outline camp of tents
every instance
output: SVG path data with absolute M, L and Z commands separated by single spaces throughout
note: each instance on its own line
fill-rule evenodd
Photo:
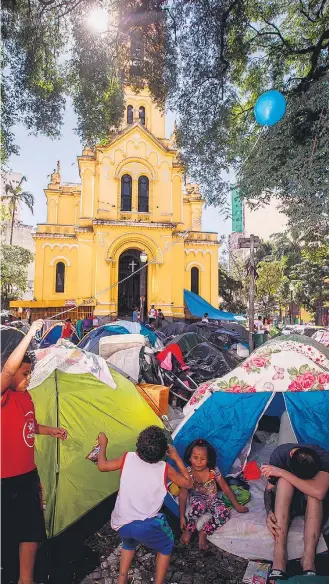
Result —
M 171 436 L 180 454 L 197 437 L 206 438 L 216 449 L 218 465 L 224 475 L 237 478 L 242 474 L 248 461 L 254 460 L 259 464 L 268 462 L 270 454 L 278 444 L 289 442 L 315 443 L 329 450 L 329 349 L 323 344 L 304 336 L 276 337 L 257 349 L 243 362 L 231 348 L 238 342 L 244 342 L 242 331 L 197 324 L 173 323 L 162 329 L 161 335 L 139 324 L 120 321 L 91 331 L 78 346 L 63 340 L 42 349 L 31 347 L 35 364 L 30 386 L 38 421 L 45 424 L 65 427 L 69 438 L 64 442 L 37 437 L 36 444 L 37 462 L 42 482 L 47 530 L 50 537 L 59 534 L 118 489 L 119 473 L 100 473 L 94 463 L 87 458 L 100 431 L 105 431 L 109 439 L 108 456 L 117 456 L 128 450 L 134 450 L 137 436 L 142 429 L 153 424 L 170 429 L 174 410 L 168 404 L 169 387 L 171 406 L 180 405 L 180 423 Z M 262 497 L 265 483 L 262 478 L 249 482 L 251 496 L 250 511 L 245 517 L 233 512 L 230 521 L 210 538 L 220 548 L 247 558 L 271 558 L 272 543 L 266 529 Z M 288 546 L 289 557 L 300 557 L 304 527 L 301 518 L 296 518 L 290 532 Z M 13 350 L 23 333 L 1 326 L 2 351 Z M 177 500 L 168 493 L 166 504 L 171 511 L 177 512 Z M 325 551 L 325 543 L 321 537 L 317 551 Z

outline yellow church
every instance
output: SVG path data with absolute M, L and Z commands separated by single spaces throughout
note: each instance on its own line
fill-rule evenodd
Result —
M 81 184 L 62 185 L 59 164 L 45 192 L 47 203 L 47 222 L 37 226 L 36 238 L 34 302 L 15 301 L 10 305 L 31 308 L 34 316 L 49 318 L 73 305 L 78 307 L 67 315 L 73 318 L 83 318 L 92 314 L 99 315 L 130 316 L 137 305 L 146 313 L 152 305 L 162 310 L 167 319 L 184 317 L 184 288 L 198 294 L 214 306 L 218 307 L 218 234 L 201 231 L 203 200 L 197 185 L 184 184 L 184 171 L 178 160 L 174 132 L 170 139 L 165 139 L 165 115 L 153 104 L 148 88 L 137 94 L 127 87 L 125 93 L 126 103 L 124 120 L 120 131 L 110 135 L 108 143 L 91 149 L 85 148 L 78 160 Z

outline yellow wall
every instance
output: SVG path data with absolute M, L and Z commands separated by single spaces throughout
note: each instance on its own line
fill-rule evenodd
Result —
M 135 249 L 146 252 L 151 263 L 148 267 L 148 305 L 154 304 L 168 316 L 184 317 L 183 289 L 191 289 L 191 266 L 199 267 L 200 295 L 215 306 L 218 306 L 218 244 L 216 234 L 201 233 L 201 221 L 203 201 L 196 184 L 183 186 L 183 170 L 177 163 L 177 153 L 170 140 L 164 140 L 164 117 L 152 103 L 147 90 L 136 96 L 127 89 L 127 103 L 135 106 L 144 105 L 146 109 L 146 129 L 137 121 L 128 126 L 124 120 L 121 132 L 111 138 L 108 144 L 97 147 L 95 152 L 86 148 L 78 159 L 82 185 L 61 186 L 59 173 L 52 175 L 52 181 L 45 191 L 47 199 L 47 223 L 37 226 L 36 246 L 35 296 L 38 303 L 58 306 L 58 301 L 74 300 L 81 302 L 97 295 L 96 312 L 100 314 L 116 314 L 118 299 L 118 270 L 120 254 L 129 249 Z M 149 213 L 138 213 L 138 178 L 143 175 L 149 178 Z M 121 211 L 121 177 L 128 173 L 132 178 L 132 209 L 128 212 Z M 66 264 L 66 282 L 64 294 L 55 293 L 56 264 L 59 260 Z M 179 234 L 188 229 L 188 234 L 182 238 Z

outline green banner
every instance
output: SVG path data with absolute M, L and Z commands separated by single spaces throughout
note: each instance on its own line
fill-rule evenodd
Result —
M 239 195 L 240 192 L 239 187 L 235 185 L 231 187 L 231 194 L 232 216 L 232 232 L 243 232 L 243 210 L 242 201 Z

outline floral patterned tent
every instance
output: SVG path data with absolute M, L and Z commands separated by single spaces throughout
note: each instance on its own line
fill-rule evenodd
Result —
M 288 338 L 277 337 L 256 350 L 238 367 L 223 377 L 200 385 L 184 409 L 185 416 L 192 412 L 200 401 L 215 391 L 223 391 L 235 393 L 276 392 L 296 391 L 329 390 L 329 351 L 322 346 L 307 337 L 297 336 Z
M 316 332 L 312 337 L 312 339 L 313 339 L 329 348 L 329 329 L 326 330 L 321 330 Z
M 310 338 L 298 335 L 288 337 L 276 337 L 257 349 L 241 364 L 227 375 L 201 385 L 184 408 L 184 419 L 174 433 L 175 443 L 181 453 L 190 441 L 198 437 L 203 437 L 215 445 L 224 472 L 229 472 L 235 459 L 239 455 L 253 435 L 259 420 L 268 407 L 277 392 L 282 392 L 289 418 L 298 441 L 320 444 L 329 450 L 329 349 Z

